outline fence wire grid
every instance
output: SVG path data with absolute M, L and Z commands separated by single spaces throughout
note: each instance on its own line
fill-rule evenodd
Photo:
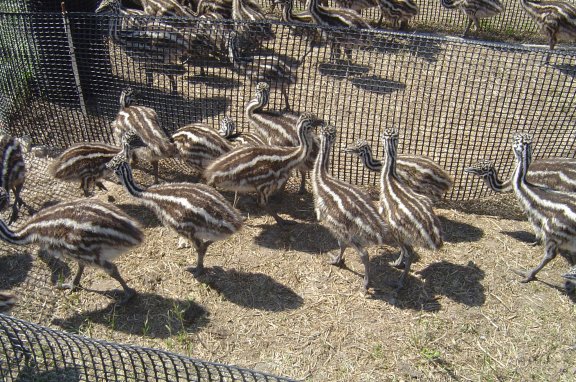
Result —
M 269 22 L 273 38 L 260 36 L 252 27 L 253 38 L 262 44 L 244 44 L 243 59 L 252 60 L 254 55 L 278 57 L 288 64 L 296 78 L 295 85 L 276 80 L 269 81 L 273 89 L 269 109 L 284 108 L 282 92 L 287 92 L 292 110 L 312 112 L 339 128 L 339 139 L 332 163 L 336 176 L 353 183 L 374 185 L 378 178 L 340 150 L 361 137 L 371 143 L 377 156 L 381 157 L 380 130 L 385 127 L 398 127 L 401 133 L 400 152 L 427 155 L 446 168 L 455 179 L 454 187 L 447 197 L 456 200 L 475 198 L 487 193 L 478 180 L 464 174 L 462 168 L 481 158 L 495 159 L 503 177 L 510 175 L 514 162 L 508 142 L 511 131 L 526 131 L 535 134 L 535 157 L 574 156 L 574 99 L 576 56 L 572 51 L 539 49 L 500 43 L 486 43 L 411 33 L 372 31 L 353 32 L 341 29 L 321 29 L 330 40 L 354 45 L 350 63 L 342 53 L 339 59 L 332 58 L 332 46 L 325 41 L 305 56 L 310 47 L 303 35 L 320 30 L 303 24 L 297 28 L 278 22 Z M 188 123 L 201 121 L 216 126 L 224 115 L 232 115 L 240 131 L 249 129 L 244 113 L 245 104 L 253 95 L 256 81 L 229 63 L 226 50 L 228 32 L 244 23 L 211 22 L 209 28 L 197 19 L 104 16 L 71 12 L 65 17 L 60 13 L 2 13 L 0 40 L 3 52 L 0 76 L 1 118 L 6 129 L 15 135 L 31 135 L 34 143 L 62 148 L 79 141 L 111 141 L 109 122 L 116 116 L 120 91 L 130 85 L 140 93 L 140 104 L 154 108 L 168 133 Z M 212 43 L 210 54 L 191 57 L 186 63 L 169 60 L 179 54 L 168 47 L 157 48 L 151 53 L 128 47 L 110 36 L 110 26 L 115 22 L 138 26 L 149 33 L 172 33 L 174 28 L 193 36 L 201 36 Z
M 64 382 L 106 380 L 123 381 L 170 381 L 275 382 L 289 382 L 293 380 L 231 366 L 197 360 L 158 350 L 93 340 L 80 336 L 47 328 L 5 315 L 0 314 L 0 378 L 4 381 L 60 381 Z

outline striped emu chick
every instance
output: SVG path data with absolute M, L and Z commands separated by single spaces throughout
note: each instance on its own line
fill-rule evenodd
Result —
M 110 166 L 115 172 L 129 194 L 141 201 L 144 206 L 151 208 L 165 226 L 172 228 L 177 234 L 191 242 L 195 247 L 197 254 L 197 263 L 193 273 L 198 275 L 204 272 L 204 258 L 209 245 L 218 240 L 224 240 L 240 229 L 243 222 L 240 213 L 230 205 L 228 201 L 214 189 L 204 184 L 180 183 L 168 183 L 152 186 L 147 189 L 141 188 L 135 184 L 129 164 L 124 161 L 123 154 L 119 154 L 119 156 L 111 161 Z
M 14 296 L 10 294 L 1 292 L 3 293 L 0 293 L 0 313 L 5 313 L 12 309 L 16 303 L 16 300 Z
M 116 266 L 112 261 L 121 254 L 143 242 L 143 234 L 136 222 L 116 206 L 93 199 L 82 199 L 74 201 L 62 203 L 43 209 L 37 213 L 21 228 L 17 232 L 12 231 L 0 220 L 0 239 L 11 244 L 21 245 L 38 244 L 46 251 L 56 256 L 63 255 L 78 262 L 78 270 L 73 280 L 69 283 L 63 284 L 62 287 L 74 290 L 80 286 L 80 280 L 86 265 L 92 265 L 104 269 L 109 275 L 120 283 L 125 293 L 122 303 L 126 302 L 135 295 L 135 291 L 129 287 L 120 275 Z
M 186 161 L 186 163 L 199 170 L 203 170 L 212 160 L 230 151 L 233 147 L 230 142 L 211 127 L 202 123 L 193 123 L 180 128 L 172 135 L 172 139 L 178 150 L 180 158 Z
M 122 91 L 120 98 L 120 109 L 115 119 L 112 123 L 114 137 L 116 142 L 121 142 L 124 135 L 133 133 L 140 138 L 144 147 L 139 147 L 133 150 L 133 156 L 135 160 L 143 159 L 148 161 L 152 164 L 155 183 L 158 184 L 158 163 L 161 158 L 173 158 L 177 156 L 178 152 L 176 145 L 169 139 L 165 132 L 161 127 L 159 123 L 156 111 L 148 107 L 134 105 L 134 92 L 130 87 Z
M 533 184 L 553 189 L 558 191 L 571 192 L 576 192 L 576 159 L 570 158 L 546 158 L 533 161 L 527 174 L 527 181 Z M 490 160 L 481 160 L 469 167 L 465 168 L 465 172 L 481 177 L 489 188 L 498 193 L 513 192 L 513 176 L 503 182 L 499 177 L 494 162 Z
M 7 134 L 0 134 L 0 190 L 4 190 L 0 199 L 0 211 L 4 210 L 10 202 L 10 192 L 13 193 L 14 200 L 12 206 L 12 210 L 8 221 L 10 225 L 18 219 L 19 208 L 26 205 L 21 197 L 21 193 L 24 185 L 26 174 L 26 168 L 21 146 L 18 140 Z
M 569 192 L 563 192 L 540 186 L 535 186 L 526 179 L 532 159 L 532 137 L 527 134 L 514 134 L 513 149 L 517 164 L 513 177 L 513 188 L 520 204 L 534 228 L 540 231 L 537 235 L 543 239 L 545 249 L 544 257 L 538 266 L 526 273 L 522 282 L 528 282 L 535 279 L 537 273 L 559 253 L 572 263 L 576 250 L 576 194 Z
M 337 7 L 341 8 L 350 9 L 360 14 L 363 10 L 375 7 L 378 5 L 376 0 L 334 0 L 333 2 Z M 320 0 L 319 3 L 324 6 L 328 6 L 328 0 Z
M 396 174 L 399 180 L 414 191 L 419 194 L 427 196 L 434 203 L 439 202 L 447 192 L 451 189 L 453 182 L 451 177 L 444 169 L 431 159 L 424 156 L 411 155 L 407 154 L 399 154 L 396 160 Z M 382 161 L 374 158 L 371 148 L 367 141 L 361 139 L 344 149 L 345 152 L 353 154 L 359 157 L 366 168 L 375 172 L 381 172 L 383 166 Z
M 352 61 L 352 49 L 356 48 L 363 43 L 361 36 L 354 30 L 371 29 L 370 25 L 357 13 L 350 9 L 326 7 L 319 5 L 319 0 L 307 0 L 306 9 L 310 14 L 316 24 L 323 27 L 348 28 L 348 31 L 337 31 L 323 30 L 322 33 L 327 36 L 327 40 L 331 43 L 331 51 L 330 56 L 331 60 L 339 59 L 340 55 L 340 47 L 342 46 L 350 64 Z
M 122 49 L 128 56 L 140 65 L 145 70 L 147 84 L 150 88 L 153 84 L 153 72 L 165 74 L 169 79 L 173 94 L 177 93 L 176 75 L 182 75 L 187 72 L 184 63 L 189 55 L 194 53 L 193 51 L 202 47 L 197 40 L 197 36 L 182 28 L 167 24 L 158 20 L 151 20 L 144 11 L 124 7 L 120 0 L 102 0 L 95 12 L 99 14 L 109 15 L 109 36 L 112 42 Z
M 204 16 L 208 18 L 223 20 L 231 20 L 232 18 L 233 4 L 232 0 L 200 0 L 197 6 L 195 15 L 199 17 Z
M 398 282 L 397 290 L 402 288 L 406 277 L 409 272 L 414 252 L 413 246 L 417 245 L 432 250 L 437 250 L 443 245 L 443 241 L 440 221 L 433 210 L 431 199 L 417 193 L 410 187 L 401 181 L 397 173 L 397 159 L 398 131 L 394 129 L 386 129 L 382 136 L 385 154 L 380 179 L 380 212 L 391 228 L 393 237 L 401 248 L 400 257 L 393 265 L 405 268 Z
M 448 9 L 458 9 L 468 17 L 468 23 L 465 29 L 462 37 L 466 37 L 473 23 L 475 26 L 476 32 L 480 32 L 480 19 L 493 17 L 504 11 L 504 8 L 500 0 L 441 0 L 442 6 Z
M 254 45 L 258 46 L 261 42 L 274 39 L 275 35 L 260 6 L 251 0 L 232 0 L 232 19 L 239 22 L 235 24 L 235 29 L 241 40 L 241 46 L 246 46 L 250 49 L 254 49 Z
M 325 126 L 320 135 L 320 149 L 312 173 L 312 180 L 315 210 L 317 218 L 338 240 L 340 253 L 332 258 L 331 264 L 340 266 L 344 265 L 344 253 L 347 247 L 353 247 L 360 256 L 365 270 L 363 284 L 364 292 L 368 291 L 370 276 L 369 256 L 365 246 L 383 244 L 384 239 L 390 231 L 368 195 L 350 184 L 342 181 L 331 176 L 328 171 L 330 162 L 330 155 L 333 143 L 336 137 L 336 129 L 332 126 Z
M 576 289 L 576 266 L 573 266 L 568 272 L 562 275 L 562 277 L 566 280 L 565 283 L 565 289 L 568 294 L 573 294 Z
M 221 121 L 218 131 L 218 134 L 222 137 L 228 140 L 232 145 L 237 146 L 266 146 L 267 142 L 259 135 L 254 133 L 248 132 L 236 132 L 236 126 L 233 120 L 229 117 L 225 116 Z
M 576 159 L 566 158 L 544 158 L 532 162 L 526 178 L 528 182 L 539 187 L 545 187 L 559 191 L 570 192 L 576 192 Z M 494 163 L 489 160 L 482 160 L 471 166 L 466 168 L 465 172 L 480 176 L 488 186 L 492 190 L 500 193 L 513 192 L 513 176 L 503 182 L 499 179 Z M 542 240 L 542 232 L 539 219 L 532 219 L 529 214 L 528 218 L 533 227 L 536 239 L 533 244 L 539 244 Z M 565 254 L 566 258 L 570 258 L 569 254 Z
M 277 56 L 273 55 L 263 55 L 247 56 L 241 57 L 240 55 L 238 34 L 234 31 L 229 33 L 228 48 L 229 58 L 235 70 L 244 75 L 252 82 L 258 82 L 262 81 L 269 82 L 274 88 L 280 88 L 284 97 L 286 110 L 290 109 L 290 105 L 286 87 L 287 86 L 296 82 L 296 78 L 292 72 L 291 67 L 283 60 Z
M 402 30 L 408 29 L 407 28 L 409 20 L 419 14 L 419 8 L 414 0 L 376 0 L 381 12 L 377 25 L 380 26 L 384 17 L 392 21 L 393 27 Z
M 192 4 L 186 4 L 182 1 L 172 0 L 140 0 L 143 8 L 144 13 L 149 16 L 154 16 L 158 17 L 161 16 L 184 17 L 193 17 L 193 9 L 189 6 Z
M 311 130 L 318 124 L 318 120 L 311 114 L 302 114 L 297 123 L 299 138 L 299 147 L 271 146 L 247 146 L 239 147 L 216 159 L 206 168 L 204 176 L 209 184 L 224 190 L 244 193 L 257 192 L 259 206 L 263 208 L 275 219 L 278 224 L 288 223 L 268 206 L 268 198 L 286 183 L 292 171 L 302 164 L 311 151 L 313 138 Z
M 296 113 L 288 111 L 267 111 L 261 110 L 268 104 L 270 92 L 270 87 L 266 82 L 257 83 L 255 97 L 248 102 L 245 109 L 245 115 L 250 124 L 251 129 L 259 136 L 263 137 L 264 141 L 273 146 L 288 146 L 295 147 L 300 144 L 297 128 L 297 122 L 300 115 Z M 306 173 L 312 170 L 319 148 L 319 142 L 314 135 L 311 142 L 311 150 L 303 163 L 299 165 L 297 169 L 301 175 L 301 179 L 299 193 L 305 193 L 305 187 Z
M 293 6 L 294 0 L 273 0 L 273 6 L 279 4 L 282 12 L 281 17 L 282 21 L 289 24 L 296 24 L 300 23 L 309 24 L 314 24 L 314 21 L 309 12 L 305 11 L 295 14 L 293 11 Z M 300 25 L 295 25 L 290 27 L 291 33 L 296 36 L 301 37 L 307 42 L 309 49 L 306 50 L 301 59 L 303 60 L 308 54 L 312 52 L 313 46 L 320 43 L 321 37 L 316 28 L 303 27 Z
M 533 19 L 547 35 L 550 49 L 553 50 L 559 38 L 563 37 L 572 40 L 576 39 L 576 5 L 567 1 L 531 0 L 520 0 L 523 7 Z
M 75 182 L 80 180 L 80 187 L 83 191 L 85 196 L 90 196 L 96 186 L 102 190 L 106 190 L 105 186 L 99 180 L 106 177 L 112 173 L 105 165 L 121 151 L 119 147 L 101 143 L 82 143 L 74 145 L 66 150 L 53 161 L 49 168 L 49 172 L 51 176 L 59 180 Z

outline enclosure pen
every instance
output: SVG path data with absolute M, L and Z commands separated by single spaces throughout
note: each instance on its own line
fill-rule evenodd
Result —
M 576 164 L 576 51 L 572 0 L 0 0 L 0 237 L 0 381 L 288 381 L 292 379 L 315 382 L 576 380 L 576 351 L 574 192 Z M 342 259 L 348 245 L 360 255 Z

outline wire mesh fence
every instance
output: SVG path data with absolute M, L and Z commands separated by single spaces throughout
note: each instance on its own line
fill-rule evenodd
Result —
M 0 314 L 0 378 L 4 381 L 89 381 L 100 380 L 133 381 L 246 381 L 255 382 L 260 381 L 279 382 L 292 380 L 236 367 L 197 360 L 158 350 L 98 341 L 36 325 L 16 318 Z
M 398 127 L 401 132 L 400 152 L 426 155 L 437 161 L 455 177 L 455 185 L 448 198 L 467 199 L 481 196 L 486 192 L 478 181 L 463 174 L 462 168 L 481 157 L 495 159 L 504 177 L 511 172 L 514 161 L 507 141 L 512 131 L 527 131 L 535 134 L 536 156 L 574 156 L 574 77 L 576 69 L 576 55 L 570 51 L 538 49 L 507 44 L 475 42 L 429 35 L 374 31 L 353 32 L 340 29 L 319 29 L 304 25 L 298 27 L 272 22 L 269 37 L 257 36 L 261 44 L 245 44 L 241 53 L 244 65 L 261 58 L 285 62 L 297 80 L 294 85 L 277 78 L 265 78 L 274 88 L 269 109 L 283 109 L 286 92 L 291 110 L 312 112 L 339 128 L 339 147 L 343 148 L 360 138 L 366 139 L 380 156 L 379 132 L 384 127 Z M 124 15 L 94 15 L 81 13 L 7 14 L 0 14 L 3 69 L 0 73 L 1 119 L 6 128 L 15 135 L 30 135 L 34 143 L 62 148 L 79 141 L 111 141 L 109 122 L 117 115 L 120 90 L 130 86 L 139 91 L 140 103 L 156 110 L 165 129 L 170 132 L 188 123 L 201 121 L 216 126 L 224 115 L 232 115 L 241 130 L 249 129 L 243 108 L 253 96 L 255 84 L 262 76 L 241 65 L 231 65 L 227 50 L 229 32 L 243 24 L 226 22 Z M 356 160 L 336 149 L 332 166 L 340 178 L 356 183 L 375 184 L 377 177 L 364 169 Z M 171 44 L 147 46 L 152 36 L 185 36 L 202 54 L 184 53 Z M 112 27 L 137 24 L 138 34 L 113 34 Z M 310 47 L 307 39 L 320 31 L 327 38 L 317 46 Z M 333 43 L 350 48 L 350 55 Z
M 539 35 L 537 26 L 523 9 L 519 0 L 503 0 L 502 3 L 504 8 L 503 12 L 491 18 L 481 20 L 481 24 L 486 36 L 493 36 L 521 41 L 544 41 Z M 440 0 L 421 0 L 416 2 L 419 8 L 418 15 L 412 20 L 413 28 L 419 30 L 429 30 L 462 33 L 468 20 L 465 15 L 456 9 L 447 9 L 442 7 Z M 40 1 L 28 0 L 2 0 L 0 4 L 0 11 L 9 12 L 59 11 L 61 0 Z M 70 11 L 81 11 L 90 12 L 97 8 L 99 1 L 94 0 L 86 1 L 69 1 L 65 2 Z M 269 17 L 279 17 L 280 12 L 278 6 L 272 6 L 274 1 L 264 0 L 259 0 L 255 2 L 268 13 Z M 377 5 L 360 12 L 366 19 L 375 23 L 380 17 L 380 11 Z M 294 9 L 301 12 L 305 7 L 305 1 L 295 0 Z M 388 29 L 392 26 L 385 18 L 381 26 Z M 342 6 L 337 1 L 329 0 L 327 4 L 333 6 Z

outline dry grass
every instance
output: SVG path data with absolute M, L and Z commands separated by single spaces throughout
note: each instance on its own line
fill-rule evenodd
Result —
M 576 374 L 576 331 L 574 302 L 562 291 L 560 274 L 567 268 L 563 260 L 557 260 L 540 273 L 540 281 L 522 285 L 512 269 L 533 267 L 539 260 L 543 249 L 526 244 L 532 239 L 531 228 L 509 196 L 464 203 L 450 203 L 437 210 L 443 222 L 447 242 L 439 252 L 421 251 L 405 288 L 394 302 L 386 283 L 399 277 L 399 271 L 388 265 L 398 250 L 387 246 L 370 249 L 374 294 L 368 298 L 361 293 L 362 264 L 354 253 L 347 253 L 347 268 L 339 269 L 327 264 L 328 252 L 338 247 L 331 235 L 315 222 L 310 194 L 297 195 L 295 183 L 274 203 L 282 215 L 299 223 L 287 228 L 276 227 L 272 218 L 261 214 L 249 197 L 241 199 L 240 208 L 249 215 L 243 230 L 228 240 L 211 245 L 206 261 L 208 273 L 197 280 L 187 270 L 196 260 L 191 249 L 177 249 L 177 235 L 160 225 L 151 212 L 142 208 L 117 185 L 108 181 L 109 193 L 98 193 L 97 198 L 111 200 L 143 223 L 146 234 L 145 244 L 117 260 L 121 274 L 141 294 L 126 307 L 115 306 L 117 284 L 100 270 L 86 271 L 81 292 L 69 294 L 55 290 L 52 285 L 76 270 L 74 263 L 39 260 L 36 248 L 1 247 L 0 261 L 5 277 L 0 288 L 13 290 L 21 297 L 13 316 L 100 339 L 164 349 L 206 360 L 232 364 L 311 381 L 454 380 L 573 380 Z M 35 158 L 32 162 L 29 183 L 39 188 L 27 188 L 24 197 L 36 209 L 45 201 L 81 196 L 76 186 L 53 183 L 44 172 L 46 161 Z M 138 181 L 147 185 L 152 181 L 149 175 L 137 170 Z

